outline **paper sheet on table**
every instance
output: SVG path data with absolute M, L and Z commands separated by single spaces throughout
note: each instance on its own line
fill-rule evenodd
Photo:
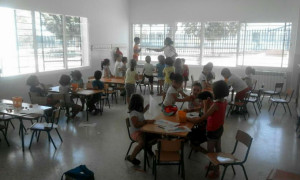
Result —
M 160 119 L 161 120 L 157 120 L 156 119 L 155 124 L 162 127 L 174 127 L 179 125 L 179 123 L 171 122 L 166 120 Z
M 22 113 L 27 114 L 42 114 L 40 115 L 44 114 L 44 110 L 39 108 L 39 105 L 35 104 L 34 105 L 33 103 L 32 108 L 25 109 L 21 109 L 21 110 L 16 112 L 20 113 L 24 114 Z
M 149 109 L 149 113 L 150 113 L 152 117 L 151 118 L 153 119 L 158 116 L 161 111 L 160 112 L 160 107 L 159 107 L 157 102 L 153 97 L 152 95 L 149 95 L 149 105 L 150 105 Z

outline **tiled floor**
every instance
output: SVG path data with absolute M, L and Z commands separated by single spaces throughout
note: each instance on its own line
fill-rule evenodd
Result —
M 105 113 L 101 116 L 90 116 L 90 123 L 96 123 L 96 127 L 79 127 L 80 122 L 85 122 L 85 113 L 79 115 L 80 118 L 67 124 L 65 118 L 61 118 L 60 125 L 60 130 L 63 140 L 62 144 L 55 132 L 51 133 L 58 148 L 56 151 L 52 145 L 48 142 L 46 134 L 42 134 L 39 143 L 34 139 L 31 150 L 28 149 L 31 133 L 25 136 L 25 153 L 22 152 L 20 138 L 17 130 L 9 129 L 8 136 L 11 146 L 8 148 L 1 134 L 0 153 L 0 180 L 26 180 L 49 180 L 60 179 L 62 173 L 81 164 L 85 164 L 89 168 L 94 171 L 96 179 L 154 179 L 149 168 L 147 172 L 141 171 L 142 167 L 134 167 L 128 162 L 124 160 L 125 154 L 129 145 L 129 141 L 124 120 L 127 116 L 127 109 L 120 97 L 119 104 L 112 103 L 111 108 L 105 107 Z M 262 111 L 257 117 L 252 106 L 248 106 L 250 117 L 245 121 L 242 116 L 229 116 L 226 120 L 224 127 L 225 129 L 222 139 L 222 145 L 223 151 L 231 152 L 235 141 L 234 138 L 237 130 L 240 129 L 250 134 L 254 139 L 249 156 L 248 160 L 245 166 L 249 179 L 256 180 L 260 180 L 265 179 L 272 168 L 278 168 L 296 173 L 300 173 L 300 140 L 295 132 L 296 124 L 296 111 L 293 103 L 292 107 L 293 117 L 283 111 L 282 107 L 279 107 L 274 117 L 267 111 L 269 103 L 265 101 Z M 185 145 L 185 163 L 186 179 L 204 179 L 205 170 L 204 168 L 208 162 L 203 154 L 199 153 L 193 154 L 191 159 L 187 158 L 190 148 L 188 144 Z M 177 167 L 159 167 L 158 172 L 158 179 L 181 179 L 177 174 Z M 236 167 L 237 174 L 235 177 L 229 168 L 224 179 L 244 179 L 243 173 L 241 167 Z M 150 96 L 146 95 L 145 98 L 146 104 Z M 15 127 L 18 127 L 18 121 L 14 120 Z M 31 123 L 25 122 L 26 126 L 29 127 Z M 137 158 L 142 159 L 142 152 Z M 155 96 L 155 100 L 161 98 Z M 149 113 L 145 116 L 150 117 Z

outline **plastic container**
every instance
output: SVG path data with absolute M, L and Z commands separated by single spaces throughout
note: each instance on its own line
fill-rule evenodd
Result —
M 172 116 L 172 115 L 176 114 L 177 110 L 178 110 L 177 106 L 167 106 L 165 107 L 164 107 L 163 111 L 164 115 L 168 116 Z
M 72 91 L 75 91 L 73 92 L 77 91 L 79 86 L 78 87 L 78 83 L 72 83 L 71 85 Z
M 185 111 L 179 110 L 178 113 L 178 115 L 180 123 L 183 123 L 187 121 L 186 114 L 186 112 Z
M 13 105 L 15 108 L 19 108 L 22 107 L 23 98 L 21 97 L 12 97 Z

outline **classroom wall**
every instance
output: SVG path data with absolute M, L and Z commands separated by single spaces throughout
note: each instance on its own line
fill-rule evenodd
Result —
M 91 62 L 91 66 L 80 69 L 84 78 L 92 75 L 96 69 L 100 69 L 100 60 L 101 60 L 111 55 L 112 45 L 121 45 L 128 46 L 129 20 L 128 0 L 90 0 L 86 1 L 80 0 L 25 0 L 0 0 L 0 7 L 6 7 L 29 10 L 35 10 L 44 12 L 87 17 L 89 24 L 89 35 L 90 45 L 101 47 L 105 46 L 110 48 L 102 48 L 102 50 L 94 50 L 90 52 Z M 28 87 L 24 84 L 29 75 L 19 75 L 21 76 L 5 77 L 0 77 L 0 98 L 9 98 L 13 96 L 22 96 L 28 102 Z M 65 73 L 69 75 L 71 70 L 64 70 L 60 71 L 39 73 L 40 81 L 49 84 L 57 85 L 60 75 Z
M 162 0 L 129 0 L 130 14 L 129 12 L 130 20 L 130 24 L 139 23 L 166 23 L 183 22 L 216 21 L 230 21 L 234 20 L 244 22 L 293 22 L 292 39 L 292 44 L 290 52 L 289 66 L 287 69 L 283 68 L 257 68 L 260 70 L 287 71 L 288 75 L 287 81 L 288 85 L 294 87 L 295 78 L 295 74 L 292 72 L 296 64 L 299 63 L 299 57 L 295 58 L 296 54 L 300 54 L 300 49 L 296 48 L 297 32 L 300 37 L 300 32 L 298 32 L 299 11 L 300 1 L 296 0 L 248 0 L 209 0 L 211 1 L 203 0 Z M 195 77 L 199 77 L 202 67 L 198 66 L 191 66 L 190 71 Z M 244 67 L 238 67 L 236 68 L 231 68 L 233 72 L 243 75 Z M 216 67 L 216 71 L 220 73 L 220 68 Z

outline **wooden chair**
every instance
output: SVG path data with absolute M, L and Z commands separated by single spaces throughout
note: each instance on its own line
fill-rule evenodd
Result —
M 260 100 L 261 95 L 262 91 L 260 90 L 259 91 L 258 89 L 257 96 L 251 96 L 251 92 L 249 97 L 250 98 L 246 99 L 247 103 L 252 103 L 255 111 L 256 113 L 256 115 L 258 115 L 255 105 L 256 104 L 257 104 L 257 108 L 259 112 L 261 112 L 260 109 L 261 109 Z
M 184 147 L 184 143 L 182 139 L 170 140 L 165 139 L 162 139 L 158 140 L 158 150 L 156 150 L 155 155 L 153 159 L 153 173 L 155 177 L 156 180 L 157 176 L 157 166 L 160 165 L 177 165 L 179 166 L 178 170 L 178 174 L 182 173 L 181 174 L 181 178 L 185 179 L 184 162 L 184 156 L 183 158 L 184 152 L 183 153 Z
M 42 96 L 39 96 L 35 93 L 31 92 L 27 93 L 29 94 L 29 97 L 32 104 L 36 104 L 46 106 L 47 104 L 47 97 L 45 96 L 46 97 Z
M 250 149 L 252 142 L 253 138 L 248 134 L 240 130 L 238 130 L 236 136 L 236 140 L 234 148 L 232 152 L 233 153 L 207 153 L 206 156 L 209 160 L 210 161 L 209 166 L 206 173 L 206 178 L 212 164 L 216 166 L 220 165 L 224 167 L 224 168 L 221 179 L 222 180 L 224 179 L 224 176 L 227 169 L 227 167 L 231 166 L 234 173 L 235 174 L 236 174 L 235 171 L 234 166 L 237 165 L 241 166 L 242 168 L 246 179 L 249 180 L 248 179 L 244 166 L 244 164 L 247 160 Z M 244 144 L 247 148 L 245 156 L 243 160 L 241 160 L 237 159 L 234 155 L 236 151 L 238 143 L 240 143 Z
M 8 127 L 6 128 L 6 132 L 5 132 L 7 135 L 7 130 L 10 123 L 12 125 L 13 129 L 15 129 L 14 125 L 11 120 L 13 119 L 13 117 L 8 115 L 3 114 L 1 115 L 0 116 L 0 122 L 3 121 L 4 122 L 4 126 Z
M 52 121 L 48 123 L 46 122 L 42 123 L 41 121 L 40 123 L 38 122 L 33 124 L 30 128 L 33 132 L 32 134 L 30 143 L 29 148 L 30 150 L 34 134 L 37 133 L 39 134 L 37 140 L 37 141 L 39 140 L 40 132 L 45 131 L 43 132 L 47 132 L 49 141 L 51 141 L 56 150 L 57 149 L 55 144 L 50 134 L 53 129 L 56 131 L 62 143 L 63 141 L 58 131 L 58 125 L 60 114 L 60 113 L 59 109 L 54 109 L 56 110 L 53 110 L 52 116 L 50 120 Z
M 130 125 L 129 118 L 126 118 L 126 125 L 129 138 L 131 141 L 130 145 L 127 152 L 125 156 L 125 161 L 126 159 L 126 158 L 128 155 L 131 148 L 132 144 L 136 142 L 135 140 L 131 138 L 129 129 L 130 127 Z
M 276 104 L 273 114 L 273 117 L 277 108 L 278 104 L 282 104 L 283 107 L 286 113 L 285 103 L 287 106 L 289 111 L 291 116 L 292 116 L 292 115 L 289 105 L 290 102 L 294 93 L 294 90 L 290 89 L 288 89 L 286 93 L 285 99 L 279 99 L 273 98 L 269 99 L 271 100 L 270 108 L 269 106 L 269 112 L 270 110 L 272 105 L 275 104 Z
M 244 114 L 248 114 L 249 117 L 249 114 L 247 110 L 247 105 L 250 93 L 249 91 L 247 94 L 246 92 L 246 96 L 243 101 L 238 102 L 232 101 L 228 103 L 229 107 L 226 117 L 228 117 L 229 114 L 235 109 L 239 109 L 240 113 L 241 111 L 243 115 L 245 120 L 246 120 L 246 115 Z
M 117 90 L 115 90 L 116 86 L 111 87 L 109 84 L 104 84 L 104 87 L 105 93 L 107 96 L 107 97 L 111 96 L 112 102 L 114 97 L 117 104 Z
M 128 155 L 132 146 L 132 144 L 136 142 L 130 135 L 130 130 L 129 129 L 131 125 L 130 126 L 129 118 L 126 118 L 126 126 L 129 138 L 131 141 L 130 145 L 125 156 L 125 161 L 126 159 L 126 158 Z M 146 155 L 146 161 L 148 162 L 148 166 L 150 166 L 149 161 Z
M 276 83 L 275 86 L 274 90 L 269 90 L 263 91 L 263 95 L 262 102 L 263 100 L 265 95 L 269 95 L 270 96 L 269 101 L 273 96 L 277 95 L 279 96 L 280 99 L 281 97 L 281 95 L 280 95 L 282 91 L 284 84 L 285 83 Z
M 142 88 L 140 87 L 144 86 L 144 94 L 145 96 L 146 89 L 148 85 L 148 89 L 150 93 L 150 83 L 147 81 L 145 81 L 145 77 L 142 75 L 138 75 L 138 80 L 136 86 L 136 87 L 139 86 L 141 92 L 142 92 Z

